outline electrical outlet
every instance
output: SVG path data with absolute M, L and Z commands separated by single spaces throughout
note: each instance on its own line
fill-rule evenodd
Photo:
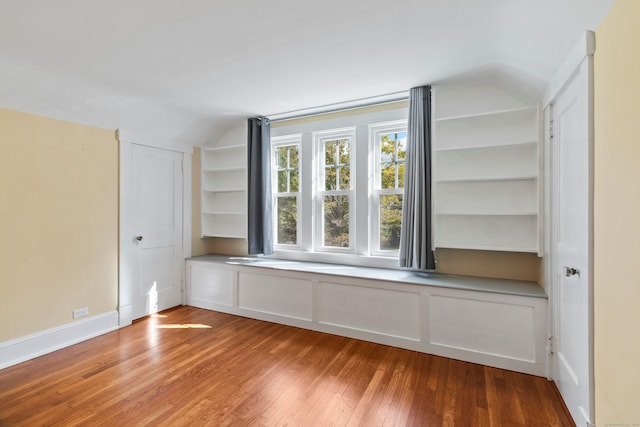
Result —
M 81 308 L 73 310 L 73 315 L 72 313 L 73 319 L 75 319 L 86 316 L 89 314 L 89 310 L 88 307 L 85 307 Z

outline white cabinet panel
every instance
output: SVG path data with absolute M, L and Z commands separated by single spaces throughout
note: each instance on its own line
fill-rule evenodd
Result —
M 420 278 L 418 284 L 405 275 L 406 281 L 397 282 L 354 276 L 352 269 L 349 276 L 299 270 L 305 263 L 295 262 L 296 271 L 286 269 L 286 261 L 279 262 L 276 268 L 260 268 L 252 267 L 257 261 L 246 258 L 247 265 L 243 265 L 243 259 L 228 258 L 228 262 L 219 261 L 222 257 L 210 257 L 214 262 L 187 261 L 188 285 L 187 304 L 238 315 L 360 339 L 542 376 L 546 375 L 547 300 L 540 296 L 522 295 L 480 290 L 483 286 L 477 280 L 451 277 L 445 280 L 466 282 L 465 290 L 436 285 L 445 279 L 434 276 L 432 286 Z M 392 273 L 386 270 L 385 277 Z
M 206 309 L 210 304 L 219 304 L 229 306 L 234 305 L 234 293 L 235 275 L 236 273 L 232 270 L 213 268 L 205 264 L 192 263 L 190 270 L 189 303 L 200 307 L 204 305 Z
M 536 362 L 536 352 L 534 322 L 534 307 L 528 306 L 458 298 L 445 296 L 431 295 L 429 299 L 429 332 L 431 344 L 473 351 L 530 362 Z
M 388 290 L 321 282 L 318 286 L 318 322 L 335 325 L 394 336 L 420 340 L 420 323 L 419 308 L 420 294 L 414 293 Z
M 240 272 L 239 277 L 239 287 L 238 306 L 241 308 L 307 320 L 312 320 L 312 282 L 300 279 Z

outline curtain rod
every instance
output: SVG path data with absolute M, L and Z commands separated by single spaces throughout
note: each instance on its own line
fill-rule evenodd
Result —
M 409 98 L 409 91 L 402 91 L 388 94 L 331 104 L 315 107 L 273 114 L 264 116 L 272 123 L 281 121 L 297 119 L 315 116 L 319 115 L 368 107 L 377 105 L 381 105 L 408 100 Z

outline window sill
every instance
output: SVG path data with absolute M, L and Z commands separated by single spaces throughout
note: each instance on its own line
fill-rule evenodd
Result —
M 264 257 L 266 259 L 272 259 L 299 261 L 313 262 L 364 267 L 374 267 L 392 269 L 400 269 L 397 257 L 371 256 L 367 256 L 352 254 L 347 254 L 323 252 L 310 252 L 299 250 L 292 250 L 276 249 L 272 255 Z

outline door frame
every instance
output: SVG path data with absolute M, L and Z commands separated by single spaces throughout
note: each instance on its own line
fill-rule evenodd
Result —
M 139 145 L 182 153 L 183 192 L 182 205 L 183 222 L 182 227 L 182 253 L 184 258 L 191 257 L 192 223 L 192 178 L 192 163 L 193 147 L 185 144 L 148 137 L 129 131 L 120 129 L 116 132 L 119 143 L 119 253 L 118 305 L 119 327 L 129 326 L 133 320 L 132 301 L 135 283 L 132 273 L 135 260 L 135 247 L 132 241 L 136 234 L 132 209 L 133 204 L 131 184 L 132 180 L 132 145 Z M 181 288 L 186 283 L 184 263 L 181 270 Z
M 543 96 L 544 138 L 544 225 L 544 277 L 547 294 L 549 298 L 549 329 L 548 378 L 554 380 L 556 357 L 553 347 L 553 341 L 556 329 L 557 308 L 554 299 L 556 292 L 554 277 L 554 236 L 552 232 L 553 226 L 553 180 L 551 139 L 549 138 L 550 122 L 553 117 L 553 107 L 558 97 L 578 73 L 583 62 L 587 61 L 588 82 L 590 89 L 587 95 L 588 109 L 588 120 L 587 124 L 589 173 L 588 180 L 588 227 L 589 231 L 588 242 L 588 321 L 589 338 L 588 349 L 588 363 L 589 417 L 591 426 L 595 421 L 594 378 L 594 322 L 593 283 L 594 225 L 594 156 L 594 137 L 593 58 L 595 47 L 595 33 L 591 31 L 586 31 L 571 52 L 547 87 Z

